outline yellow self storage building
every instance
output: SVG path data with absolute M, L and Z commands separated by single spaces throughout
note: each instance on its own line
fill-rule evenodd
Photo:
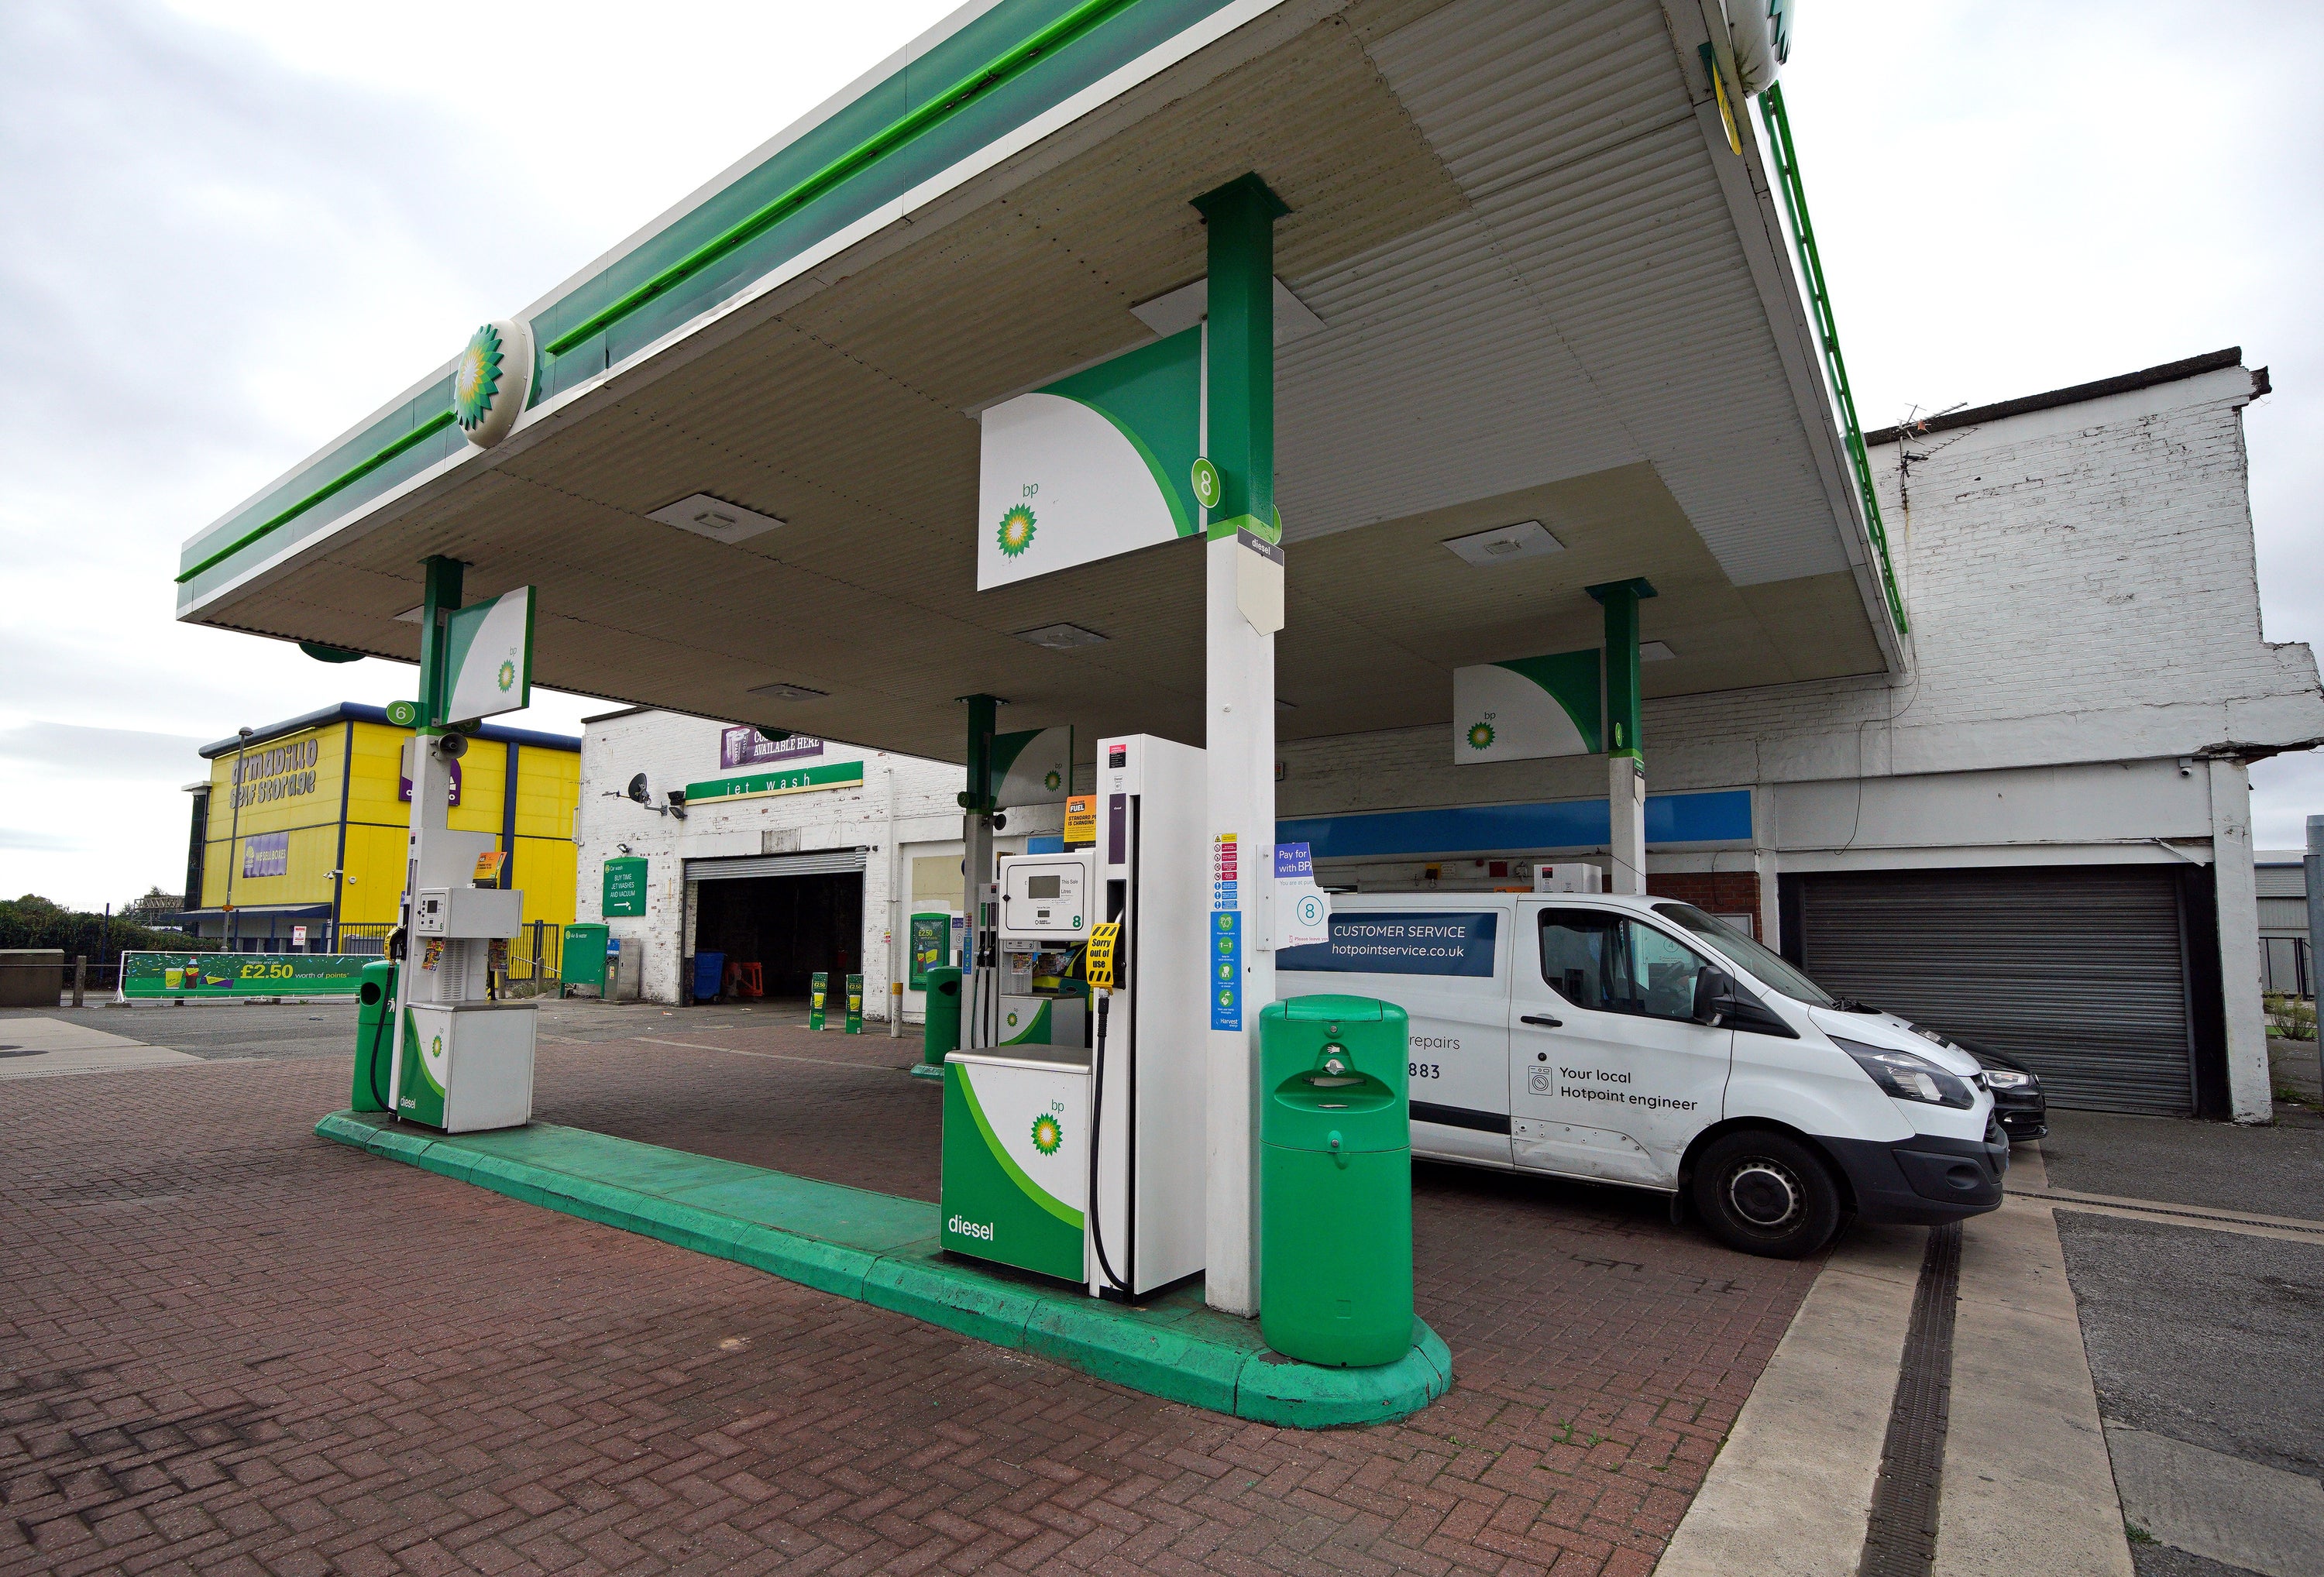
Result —
M 245 952 L 377 953 L 399 915 L 412 788 L 402 773 L 403 748 L 412 731 L 391 724 L 382 707 L 345 703 L 205 746 L 209 776 L 189 786 L 193 800 L 183 927 Z M 487 724 L 479 729 L 453 772 L 450 826 L 495 834 L 508 858 L 501 881 L 524 891 L 525 939 L 515 951 L 554 957 L 556 931 L 575 918 L 576 852 L 574 839 L 581 739 Z

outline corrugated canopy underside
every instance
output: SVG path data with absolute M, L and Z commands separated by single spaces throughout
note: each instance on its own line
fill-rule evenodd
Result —
M 1872 672 L 1884 663 L 1851 517 L 1831 483 L 1830 417 L 1803 403 L 1777 346 L 1787 327 L 1756 281 L 1668 21 L 1652 0 L 1543 5 L 1520 0 L 1367 0 L 1338 9 L 1284 6 L 951 196 L 540 419 L 513 438 L 364 512 L 189 615 L 218 625 L 408 659 L 423 556 L 466 559 L 471 596 L 538 585 L 537 683 L 957 760 L 965 692 L 1008 696 L 1003 725 L 1202 738 L 1202 549 L 1193 540 L 982 595 L 973 590 L 979 429 L 970 410 L 1152 337 L 1129 309 L 1204 273 L 1204 231 L 1188 198 L 1255 169 L 1292 208 L 1277 229 L 1277 272 L 1327 327 L 1278 352 L 1278 487 L 1289 551 L 1278 729 L 1293 738 L 1445 721 L 1455 665 L 1595 644 L 1599 615 L 1583 586 L 1637 575 L 1656 584 L 1645 630 L 1677 655 L 1646 670 L 1649 695 Z M 726 498 L 788 522 L 748 542 L 724 546 L 645 518 L 696 492 Z M 1453 557 L 1443 539 L 1530 518 L 1545 522 L 1566 551 L 1481 570 Z M 1013 633 L 1064 621 L 1105 634 L 1103 645 L 1050 653 Z M 778 680 L 828 692 L 825 700 L 774 703 L 748 692 Z

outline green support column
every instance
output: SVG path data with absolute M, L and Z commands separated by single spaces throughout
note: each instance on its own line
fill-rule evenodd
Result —
M 461 606 L 465 563 L 447 557 L 434 556 L 423 561 L 425 571 L 420 659 L 420 731 L 440 729 L 445 720 L 447 651 L 445 616 Z
M 1258 1313 L 1262 1288 L 1254 1205 L 1259 1014 L 1276 995 L 1273 940 L 1264 928 L 1275 835 L 1275 634 L 1284 623 L 1284 570 L 1279 519 L 1273 498 L 1274 429 L 1273 224 L 1288 208 L 1256 174 L 1246 174 L 1194 200 L 1207 223 L 1206 456 L 1221 475 L 1218 503 L 1210 509 L 1205 556 L 1205 730 L 1206 825 L 1218 868 L 1240 872 L 1235 881 L 1205 881 L 1213 897 L 1204 921 L 1214 942 L 1208 1017 L 1204 1246 L 1206 1301 L 1213 1308 L 1246 1317 Z
M 1637 578 L 1590 586 L 1586 591 L 1602 605 L 1604 624 L 1606 745 L 1609 765 L 1610 891 L 1637 895 L 1646 891 L 1644 821 L 1645 785 L 1641 724 L 1642 704 L 1639 676 L 1639 602 L 1657 595 L 1648 580 Z
M 1222 474 L 1222 497 L 1208 530 L 1213 540 L 1245 529 L 1272 543 L 1280 538 L 1273 499 L 1274 410 L 1272 225 L 1290 210 L 1256 173 L 1248 173 L 1194 200 L 1208 226 L 1208 428 L 1206 455 Z

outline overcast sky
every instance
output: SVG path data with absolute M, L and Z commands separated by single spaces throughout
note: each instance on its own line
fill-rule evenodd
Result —
M 282 644 L 176 624 L 171 580 L 180 543 L 456 351 L 476 322 L 517 309 L 938 18 L 949 5 L 921 0 L 859 5 L 475 5 L 456 14 L 353 0 L 185 0 L 171 5 L 9 0 L 0 16 L 0 536 L 8 595 L 0 639 L 0 888 L 89 907 L 181 884 L 194 745 L 346 699 L 382 703 L 412 692 L 414 669 L 375 660 L 325 668 Z M 1865 424 L 2049 389 L 2237 344 L 2279 390 L 2246 412 L 2266 631 L 2273 641 L 2324 638 L 2324 458 L 2316 444 L 2324 375 L 2314 281 L 2324 275 L 2324 156 L 2313 126 L 2324 6 L 2023 2 L 1925 6 L 1818 4 L 1802 18 L 1785 92 Z M 2304 813 L 2324 810 L 2324 763 L 2309 755 L 2255 768 L 2262 846 L 2295 846 Z M 551 696 L 510 722 L 568 731 L 595 703 Z

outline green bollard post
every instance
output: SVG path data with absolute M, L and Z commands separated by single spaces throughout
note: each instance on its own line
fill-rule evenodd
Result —
M 385 960 L 366 964 L 360 971 L 355 1054 L 352 1081 L 351 1109 L 358 1112 L 388 1111 L 388 1070 L 393 1048 L 387 1043 L 394 1024 L 396 964 Z

